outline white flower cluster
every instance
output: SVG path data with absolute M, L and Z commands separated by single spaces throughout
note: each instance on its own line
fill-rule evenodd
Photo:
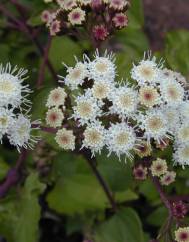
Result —
M 9 140 L 10 144 L 17 147 L 19 152 L 21 147 L 28 148 L 32 148 L 34 141 L 35 143 L 35 138 L 31 134 L 32 125 L 28 116 L 22 114 L 23 111 L 27 113 L 30 109 L 31 102 L 27 98 L 31 92 L 28 86 L 23 84 L 23 83 L 26 78 L 27 70 L 22 69 L 18 69 L 16 65 L 13 69 L 9 62 L 5 67 L 1 63 L 0 68 L 0 142 L 2 143 L 4 137 L 6 136 Z
M 70 90 L 73 94 L 70 98 L 72 101 L 72 115 L 67 109 L 63 108 L 66 95 L 64 88 L 58 88 L 52 91 L 62 90 L 63 100 L 61 108 L 54 105 L 55 107 L 47 112 L 47 123 L 53 127 L 61 127 L 63 118 L 67 112 L 75 122 L 72 127 L 77 137 L 78 130 L 83 130 L 78 139 L 82 148 L 89 148 L 94 156 L 96 152 L 100 153 L 103 148 L 107 149 L 109 154 L 114 153 L 120 158 L 123 154 L 126 158 L 132 159 L 134 151 L 138 150 L 144 142 L 154 145 L 154 141 L 157 145 L 166 144 L 168 139 L 173 140 L 175 149 L 174 158 L 175 162 L 183 166 L 189 163 L 189 126 L 187 122 L 189 115 L 189 101 L 185 78 L 180 74 L 169 70 L 163 67 L 163 61 L 157 62 L 156 57 L 151 57 L 150 53 L 144 55 L 144 57 L 136 66 L 134 63 L 131 73 L 133 87 L 128 80 L 119 84 L 115 81 L 117 75 L 114 55 L 105 53 L 102 57 L 97 51 L 92 61 L 85 54 L 82 63 L 76 59 L 76 63 L 75 67 L 67 67 L 67 74 L 62 81 Z M 63 138 L 61 142 L 70 142 L 70 148 L 74 149 L 73 142 L 76 142 L 72 131 L 71 137 Z M 49 98 L 46 106 L 49 106 Z M 68 143 L 65 148 L 69 148 Z M 52 98 L 52 92 L 49 97 Z M 63 130 L 65 135 L 66 129 Z M 50 116 L 55 118 L 49 118 Z M 59 138 L 59 144 L 61 143 Z

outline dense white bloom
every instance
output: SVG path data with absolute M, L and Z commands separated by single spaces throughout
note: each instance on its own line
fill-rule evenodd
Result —
M 110 102 L 111 100 L 113 105 L 110 108 L 110 113 L 113 114 L 118 114 L 122 119 L 130 117 L 133 117 L 135 113 L 137 110 L 138 98 L 138 94 L 133 88 L 125 86 L 121 86 L 119 87 L 114 89 L 111 94 L 109 98 Z
M 162 68 L 162 64 L 161 63 L 157 64 L 156 62 L 156 58 L 155 57 L 151 58 L 150 54 L 147 59 L 146 59 L 144 55 L 144 59 L 141 61 L 140 61 L 138 65 L 133 65 L 133 67 L 131 71 L 131 77 L 138 82 L 139 85 L 144 85 L 147 83 L 152 85 L 156 85 L 160 80 L 160 69 Z
M 180 115 L 182 120 L 188 119 L 187 120 L 189 119 L 189 100 L 181 102 L 178 108 L 179 112 Z
M 12 124 L 14 121 L 14 115 L 12 111 L 13 110 L 9 110 L 2 107 L 0 107 L 0 142 L 1 140 L 3 136 L 3 135 L 7 133 L 10 125 L 12 125 Z
M 115 78 L 116 74 L 116 68 L 114 62 L 114 57 L 111 53 L 109 56 L 106 52 L 103 57 L 100 57 L 98 52 L 96 52 L 95 59 L 92 61 L 90 61 L 86 56 L 86 58 L 89 62 L 89 64 L 88 65 L 90 78 L 96 81 L 106 80 L 110 82 L 113 82 Z
M 77 105 L 73 107 L 74 112 L 72 116 L 75 120 L 78 120 L 81 125 L 83 125 L 91 121 L 95 121 L 97 117 L 98 117 L 101 115 L 102 111 L 101 111 L 99 106 L 98 103 L 95 98 L 90 95 L 90 92 L 86 92 L 84 95 L 78 96 L 77 96 L 75 100 L 76 104 Z
M 67 70 L 68 73 L 64 80 L 65 84 L 70 87 L 71 90 L 77 89 L 79 85 L 82 85 L 85 79 L 88 75 L 88 71 L 86 65 L 81 62 L 78 62 L 74 68 L 70 67 Z
M 71 130 L 67 130 L 64 128 L 60 130 L 57 131 L 55 139 L 56 141 L 60 147 L 66 150 L 70 150 L 68 149 L 74 150 L 75 148 L 75 136 L 73 135 L 73 131 Z
M 180 124 L 180 116 L 178 112 L 178 108 L 177 108 L 173 106 L 171 106 L 171 107 L 166 105 L 162 107 L 162 111 L 164 116 L 167 121 L 167 125 L 169 130 L 174 133 L 175 133 L 175 131 L 179 128 Z
M 46 114 L 46 123 L 51 127 L 55 127 L 53 128 L 60 127 L 62 124 L 62 120 L 63 122 L 64 116 L 62 110 L 56 107 L 55 108 L 49 109 Z
M 165 80 L 161 82 L 160 88 L 162 97 L 165 102 L 170 105 L 177 105 L 181 103 L 183 101 L 185 93 L 184 89 L 181 84 L 176 81 L 177 80 L 168 79 L 166 80 L 165 78 Z
M 131 159 L 133 158 L 132 151 L 133 150 L 137 148 L 137 144 L 139 140 L 137 138 L 134 129 L 131 127 L 126 123 L 118 123 L 116 124 L 111 124 L 111 125 L 107 131 L 106 134 L 106 145 L 109 152 L 109 156 L 112 152 L 114 153 L 120 158 L 121 155 L 125 155 L 125 157 Z
M 87 126 L 83 134 L 84 136 L 84 138 L 82 148 L 85 147 L 90 149 L 92 153 L 93 157 L 96 152 L 100 153 L 105 144 L 105 130 L 101 123 L 96 121 L 97 122 L 92 123 L 88 125 Z
M 185 165 L 189 165 L 189 142 L 188 142 L 186 143 L 185 143 L 178 145 L 175 146 L 175 153 L 173 154 L 174 162 L 174 163 L 182 166 L 183 168 Z
M 166 120 L 162 111 L 157 109 L 153 109 L 146 112 L 146 115 L 139 115 L 140 120 L 138 121 L 141 122 L 140 126 L 143 131 L 144 129 L 144 136 L 147 140 L 149 143 L 151 138 L 152 138 L 159 143 L 164 141 L 162 140 L 165 138 L 170 138 L 170 135 L 167 133 L 171 133 L 170 132 L 168 128 L 167 120 Z
M 32 149 L 35 142 L 36 143 L 38 139 L 38 138 L 31 135 L 32 127 L 32 125 L 30 119 L 21 114 L 18 114 L 20 115 L 16 118 L 14 120 L 9 126 L 8 133 L 8 137 L 11 144 L 17 147 L 18 151 L 20 151 L 20 147 L 24 147 L 26 150 L 28 147 Z
M 27 85 L 23 85 L 23 81 L 27 78 L 26 76 L 27 70 L 22 69 L 18 69 L 16 65 L 13 69 L 10 64 L 9 62 L 4 68 L 2 64 L 0 66 L 0 107 L 4 106 L 6 107 L 10 105 L 14 108 L 16 107 L 20 107 L 21 104 L 29 105 L 30 103 L 27 99 L 28 93 L 30 93 L 31 92 Z
M 177 129 L 176 136 L 176 142 L 181 143 L 189 142 L 189 125 L 187 120 L 187 123 L 183 123 L 180 128 Z
M 59 87 L 54 89 L 50 92 L 50 93 L 48 97 L 46 105 L 48 108 L 52 107 L 56 106 L 54 107 L 64 106 L 65 100 L 67 96 L 67 93 L 66 93 L 64 88 Z

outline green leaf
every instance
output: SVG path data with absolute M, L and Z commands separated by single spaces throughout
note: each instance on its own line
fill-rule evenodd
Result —
M 102 223 L 102 224 L 98 226 L 95 232 L 95 242 L 144 242 L 144 237 L 140 220 L 138 216 L 134 210 L 130 208 L 126 208 L 122 209 L 110 219 Z
M 189 44 L 188 46 L 189 40 L 189 31 L 185 30 L 181 30 L 177 31 L 174 31 L 167 34 L 165 41 L 165 56 L 166 60 L 170 67 L 171 68 L 176 71 L 181 72 L 188 77 L 189 77 L 189 64 L 188 60 L 189 52 Z
M 130 162 L 124 163 L 126 162 L 119 162 L 118 158 L 117 157 L 112 155 L 109 157 L 108 158 L 106 154 L 102 154 L 97 156 L 98 168 L 101 174 L 107 182 L 112 190 L 115 191 L 124 191 L 129 188 L 130 188 L 131 185 L 133 180 L 132 177 L 131 165 Z
M 147 222 L 151 224 L 152 225 L 159 227 L 164 223 L 168 215 L 168 212 L 166 208 L 164 207 L 158 207 L 157 209 L 150 214 L 147 218 Z
M 60 178 L 56 184 L 54 189 L 49 193 L 47 199 L 49 207 L 57 211 L 57 212 L 71 215 L 77 213 L 83 213 L 86 211 L 88 211 L 100 209 L 104 209 L 108 204 L 107 199 L 103 191 L 95 177 L 91 175 L 85 175 L 77 174 L 69 178 Z
M 39 204 L 38 199 L 39 194 L 44 190 L 44 185 L 39 182 L 37 174 L 33 172 L 27 179 L 22 190 L 20 191 L 19 195 L 6 199 L 2 202 L 0 206 L 0 234 L 6 237 L 8 241 L 13 242 L 34 242 L 38 241 L 38 222 L 40 218 L 40 208 Z
M 53 39 L 51 48 L 49 53 L 49 57 L 51 61 L 56 69 L 56 70 L 60 70 L 63 66 L 62 63 L 64 63 L 69 66 L 70 65 L 74 65 L 75 63 L 74 55 L 75 56 L 77 56 L 79 60 L 80 56 L 81 58 L 82 50 L 78 44 L 69 38 L 64 36 L 65 37 L 54 37 Z
M 143 4 L 141 0 L 132 0 L 131 2 L 131 6 L 129 10 L 128 11 L 129 23 L 129 27 L 132 28 L 138 28 L 142 26 L 143 26 L 144 22 L 144 21 Z

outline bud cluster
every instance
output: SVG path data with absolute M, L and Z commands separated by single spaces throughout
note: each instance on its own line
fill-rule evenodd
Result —
M 129 2 L 125 0 L 57 0 L 55 1 L 50 1 L 55 4 L 55 8 L 52 10 L 44 10 L 41 16 L 42 21 L 46 24 L 50 31 L 51 35 L 61 34 L 66 32 L 73 33 L 77 32 L 81 28 L 75 28 L 83 26 L 87 31 L 89 36 L 92 37 L 98 41 L 102 41 L 104 40 L 117 29 L 125 28 L 128 24 L 128 20 L 126 12 L 129 6 Z

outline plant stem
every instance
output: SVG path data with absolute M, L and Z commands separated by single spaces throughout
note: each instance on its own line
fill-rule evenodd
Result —
M 44 81 L 45 69 L 47 63 L 49 51 L 51 46 L 52 39 L 50 35 L 49 34 L 47 44 L 45 49 L 44 50 L 44 55 L 42 63 L 40 68 L 39 75 L 37 83 L 37 89 L 41 88 L 43 81 Z
M 14 168 L 11 168 L 8 172 L 4 182 L 0 185 L 0 198 L 2 198 L 8 193 L 9 189 L 13 186 L 18 182 L 20 177 L 19 172 L 21 166 L 23 162 L 26 158 L 28 153 L 27 150 L 23 149 L 22 150 L 18 159 Z
M 106 195 L 113 210 L 115 213 L 117 210 L 117 205 L 112 193 L 108 185 L 101 174 L 100 173 L 97 168 L 96 164 L 96 160 L 93 156 L 93 158 L 91 158 L 91 152 L 90 152 L 87 150 L 82 150 L 84 151 L 80 154 L 83 154 L 87 161 L 90 167 L 97 179 L 99 183 L 103 189 Z

